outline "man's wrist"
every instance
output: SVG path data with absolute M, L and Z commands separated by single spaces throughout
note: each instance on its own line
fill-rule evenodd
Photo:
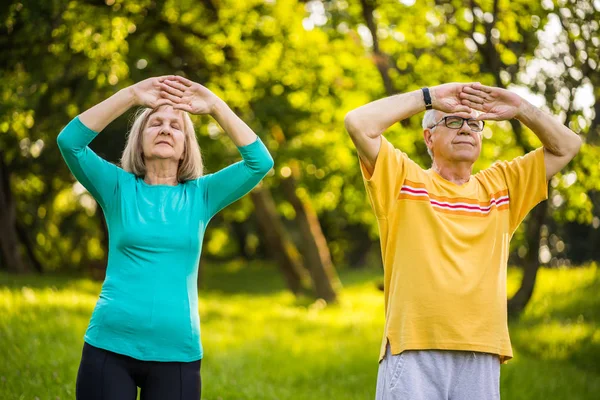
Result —
M 426 110 L 431 110 L 433 107 L 432 91 L 427 87 L 422 87 L 421 90 L 423 96 L 423 100 L 425 107 Z
M 530 116 L 531 116 L 533 110 L 532 109 L 534 106 L 526 100 L 522 98 L 521 97 L 521 102 L 517 108 L 517 111 L 515 115 L 515 119 L 516 119 L 524 123 L 525 123 L 525 119 L 526 119 Z

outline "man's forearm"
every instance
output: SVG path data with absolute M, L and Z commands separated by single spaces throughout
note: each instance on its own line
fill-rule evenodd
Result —
M 365 135 L 371 138 L 376 138 L 392 125 L 425 110 L 425 105 L 421 89 L 410 92 L 392 96 L 374 101 L 349 112 L 346 117 L 345 121 L 348 132 L 352 135 Z
M 547 151 L 558 157 L 574 156 L 578 151 L 581 144 L 581 140 L 579 136 L 567 127 L 559 122 L 554 116 L 548 114 L 524 100 L 523 101 L 516 116 L 516 118 L 532 130 L 540 140 Z

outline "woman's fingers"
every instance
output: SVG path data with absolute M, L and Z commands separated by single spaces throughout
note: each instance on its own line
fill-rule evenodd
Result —
M 165 81 L 166 80 L 170 80 L 175 79 L 176 76 L 174 75 L 166 75 L 158 77 L 158 81 L 161 82 Z
M 173 109 L 178 110 L 180 110 L 192 113 L 194 112 L 189 104 L 179 103 L 180 104 L 175 104 L 173 105 Z
M 169 105 L 173 106 L 173 104 L 170 100 L 165 98 L 162 98 L 157 101 L 156 102 L 153 108 L 157 108 L 162 106 L 165 105 Z
M 185 92 L 188 88 L 188 86 L 186 86 L 178 81 L 174 80 L 165 80 L 163 83 L 169 86 L 179 90 L 182 92 Z
M 181 101 L 181 97 L 175 96 L 163 90 L 162 92 L 161 90 L 161 97 L 162 97 L 171 101 L 172 102 L 177 104 L 178 103 Z
M 193 85 L 194 83 L 194 82 L 188 79 L 181 76 L 176 75 L 173 80 L 179 81 L 180 82 L 186 86 L 189 87 Z
M 178 97 L 182 97 L 185 93 L 179 89 L 172 86 L 171 86 L 165 82 L 169 82 L 167 80 L 160 84 L 160 86 L 161 90 Z

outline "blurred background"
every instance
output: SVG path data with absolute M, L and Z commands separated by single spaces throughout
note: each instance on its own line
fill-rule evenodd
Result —
M 69 172 L 56 146 L 57 133 L 76 115 L 130 84 L 154 76 L 177 73 L 207 86 L 230 105 L 264 141 L 275 159 L 275 167 L 253 192 L 218 214 L 208 226 L 199 268 L 200 310 L 206 359 L 203 363 L 203 399 L 374 399 L 377 359 L 384 321 L 380 249 L 376 221 L 367 200 L 354 148 L 342 121 L 347 111 L 381 97 L 442 83 L 476 81 L 513 90 L 562 121 L 585 139 L 582 150 L 569 166 L 549 182 L 549 199 L 534 208 L 512 239 L 509 275 L 509 315 L 515 358 L 502 369 L 502 396 L 507 399 L 598 399 L 600 394 L 600 279 L 596 263 L 600 258 L 600 34 L 600 0 L 345 0 L 319 1 L 279 0 L 73 0 L 3 1 L 0 11 L 0 399 L 73 399 L 83 336 L 105 274 L 108 238 L 101 208 Z M 515 120 L 487 124 L 477 171 L 500 159 L 512 159 L 541 145 L 535 136 Z M 216 171 L 240 159 L 234 145 L 210 116 L 193 119 L 208 173 Z M 431 166 L 420 128 L 421 114 L 390 128 L 385 137 L 425 168 Z M 113 122 L 90 146 L 105 159 L 118 164 L 132 113 Z

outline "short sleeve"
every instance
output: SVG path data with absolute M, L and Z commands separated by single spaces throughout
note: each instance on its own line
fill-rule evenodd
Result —
M 544 159 L 544 149 L 541 147 L 523 156 L 518 157 L 508 162 L 499 162 L 493 165 L 490 169 L 496 170 L 501 173 L 506 183 L 509 194 L 510 224 L 511 233 L 515 230 L 525 217 L 537 204 L 546 199 L 548 195 L 546 175 Z
M 394 147 L 385 137 L 381 136 L 381 144 L 372 176 L 367 170 L 359 156 L 359 159 L 361 171 L 367 192 L 372 206 L 375 213 L 378 218 L 386 218 L 396 201 L 400 192 L 403 182 L 406 177 L 409 164 L 409 160 L 407 155 Z

